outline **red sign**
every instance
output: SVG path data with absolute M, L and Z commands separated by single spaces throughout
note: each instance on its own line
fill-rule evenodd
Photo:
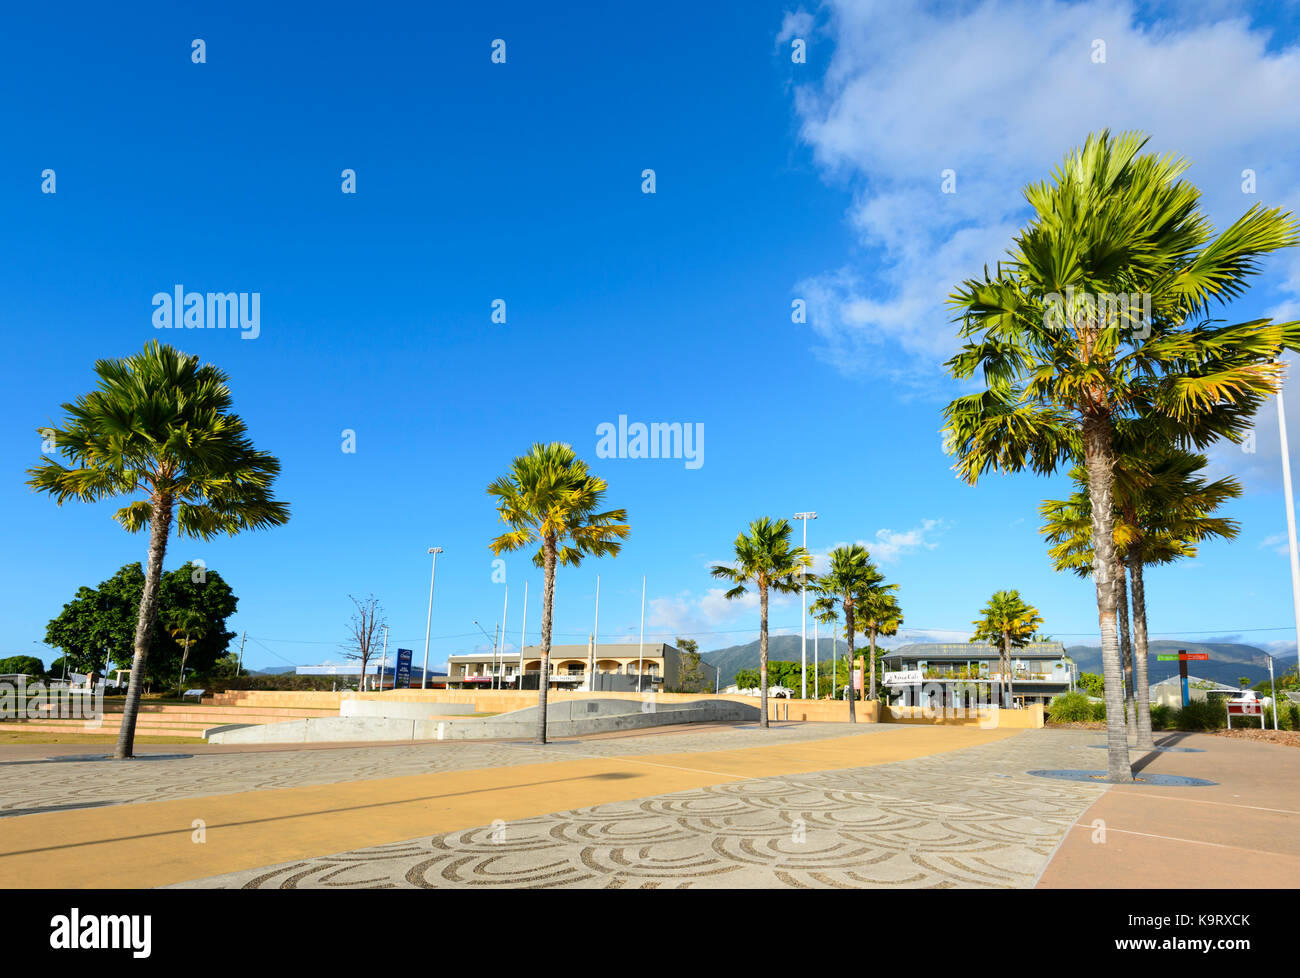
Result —
M 1227 710 L 1230 715 L 1240 715 L 1253 716 L 1262 715 L 1263 707 L 1262 701 L 1246 701 L 1238 703 L 1230 702 L 1227 705 Z
M 1189 661 L 1202 661 L 1210 659 L 1208 653 L 1182 653 L 1178 656 L 1180 660 Z

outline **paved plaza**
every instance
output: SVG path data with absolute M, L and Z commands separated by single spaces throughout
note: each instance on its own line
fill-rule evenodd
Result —
M 265 749 L 149 748 L 147 753 L 189 755 L 127 762 L 51 760 L 90 752 L 32 745 L 0 749 L 0 886 L 358 887 L 457 888 L 527 887 L 880 887 L 1187 886 L 1201 867 L 1239 858 L 1258 868 L 1257 885 L 1292 886 L 1300 870 L 1300 849 L 1292 843 L 1300 814 L 1300 751 L 1197 734 L 1169 738 L 1200 752 L 1133 753 L 1140 772 L 1186 774 L 1218 782 L 1194 787 L 1119 786 L 1033 777 L 1029 770 L 1103 768 L 1103 732 L 1086 730 L 992 730 L 924 725 L 790 723 L 764 730 L 746 723 L 574 739 L 549 745 L 467 742 Z

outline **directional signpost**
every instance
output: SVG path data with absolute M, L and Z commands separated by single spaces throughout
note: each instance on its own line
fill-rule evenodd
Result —
M 1180 650 L 1176 655 L 1171 654 L 1157 655 L 1158 661 L 1178 661 L 1181 692 L 1182 707 L 1189 706 L 1190 699 L 1187 661 L 1200 661 L 1209 659 L 1208 653 L 1189 653 L 1184 650 Z

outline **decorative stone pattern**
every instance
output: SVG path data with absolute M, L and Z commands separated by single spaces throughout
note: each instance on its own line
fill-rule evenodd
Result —
M 603 805 L 353 851 L 181 884 L 188 887 L 618 888 L 629 887 L 1031 887 L 1068 828 L 1107 788 L 1103 785 L 1048 781 L 1027 776 L 1030 768 L 1086 766 L 1096 734 L 1090 731 L 1028 731 L 1010 739 L 907 761 L 846 770 L 739 781 L 701 789 Z

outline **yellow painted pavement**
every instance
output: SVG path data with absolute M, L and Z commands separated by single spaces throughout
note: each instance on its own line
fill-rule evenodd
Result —
M 705 787 L 731 781 L 883 764 L 1014 737 L 1018 730 L 901 726 L 887 730 L 815 741 L 734 749 L 563 760 L 311 786 L 238 792 L 181 799 L 33 814 L 0 819 L 0 887 L 131 888 L 159 886 L 323 855 L 583 807 Z M 519 749 L 574 752 L 580 745 Z M 194 841 L 199 819 L 205 841 Z

